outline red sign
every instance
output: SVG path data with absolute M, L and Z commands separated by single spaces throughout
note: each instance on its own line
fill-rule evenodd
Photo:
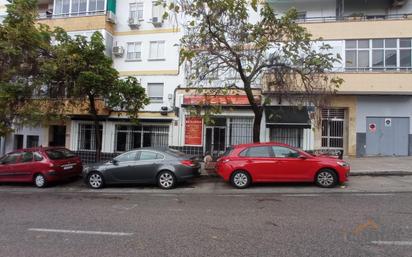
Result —
M 183 104 L 188 105 L 248 105 L 250 104 L 248 99 L 246 95 L 214 95 L 210 96 L 202 95 L 186 95 L 183 99 Z M 256 102 L 260 102 L 261 100 L 260 96 L 254 96 L 254 98 Z
M 186 120 L 185 129 L 185 145 L 202 145 L 202 143 L 203 121 L 201 117 L 191 117 L 187 116 L 185 122 Z

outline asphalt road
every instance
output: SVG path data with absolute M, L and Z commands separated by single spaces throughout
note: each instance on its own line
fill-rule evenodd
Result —
M 403 256 L 412 256 L 412 193 L 405 190 L 379 190 L 379 185 L 372 191 L 345 191 L 341 187 L 326 192 L 310 185 L 267 185 L 249 190 L 221 191 L 204 193 L 189 191 L 152 191 L 148 188 L 137 191 L 129 187 L 111 189 L 95 192 L 73 190 L 74 186 L 69 183 L 59 191 L 60 187 L 53 187 L 46 190 L 39 190 L 23 185 L 12 185 L 0 186 L 0 257 L 37 256 L 97 256 L 101 257 L 146 256 L 299 256 Z M 277 193 L 265 193 L 269 188 L 288 189 Z M 396 177 L 399 182 L 410 177 Z M 189 184 L 184 187 L 191 189 L 198 187 Z M 374 178 L 369 178 L 368 183 L 375 183 Z M 399 187 L 404 189 L 403 183 L 398 182 Z M 304 193 L 311 187 L 312 193 Z

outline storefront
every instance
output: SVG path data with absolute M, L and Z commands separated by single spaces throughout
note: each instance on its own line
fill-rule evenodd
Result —
M 265 109 L 266 126 L 269 131 L 269 141 L 275 142 L 279 142 L 307 150 L 313 149 L 313 135 L 311 121 L 309 117 L 308 107 L 286 106 L 267 106 Z
M 197 147 L 202 153 L 216 156 L 224 152 L 228 146 L 239 144 L 250 143 L 253 141 L 253 129 L 254 113 L 250 108 L 248 100 L 245 95 L 222 95 L 205 98 L 206 97 L 195 95 L 188 95 L 183 97 L 183 103 L 182 107 L 184 115 L 184 121 L 182 133 L 184 134 L 184 148 Z M 203 105 L 204 109 L 206 101 L 208 105 L 221 106 L 221 112 L 213 114 L 206 119 L 200 115 L 198 116 L 191 114 L 190 109 Z M 260 97 L 257 95 L 256 100 L 260 101 Z

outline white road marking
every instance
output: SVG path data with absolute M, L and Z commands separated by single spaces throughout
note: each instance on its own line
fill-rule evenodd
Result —
M 403 246 L 412 246 L 412 241 L 373 241 L 370 243 L 380 245 L 386 245 Z
M 282 194 L 282 196 L 291 197 L 314 197 L 325 196 L 328 194 L 306 194 L 303 193 L 299 194 Z
M 57 233 L 63 233 L 78 234 L 97 235 L 117 236 L 131 236 L 135 233 L 114 232 L 93 231 L 87 231 L 75 230 L 71 230 L 51 229 L 33 228 L 29 228 L 28 231 L 42 232 Z

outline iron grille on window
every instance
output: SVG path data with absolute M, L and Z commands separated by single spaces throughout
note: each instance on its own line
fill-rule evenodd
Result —
M 229 121 L 230 134 L 230 138 L 229 145 L 233 145 L 249 143 L 253 142 L 253 118 L 230 118 Z
M 303 129 L 301 128 L 271 128 L 270 133 L 270 140 L 276 142 L 284 143 L 292 146 L 300 148 L 302 147 L 303 135 Z
M 96 150 L 96 142 L 95 129 L 93 124 L 79 124 L 79 137 L 78 150 Z M 100 138 L 102 138 L 102 125 L 99 126 L 100 134 Z

